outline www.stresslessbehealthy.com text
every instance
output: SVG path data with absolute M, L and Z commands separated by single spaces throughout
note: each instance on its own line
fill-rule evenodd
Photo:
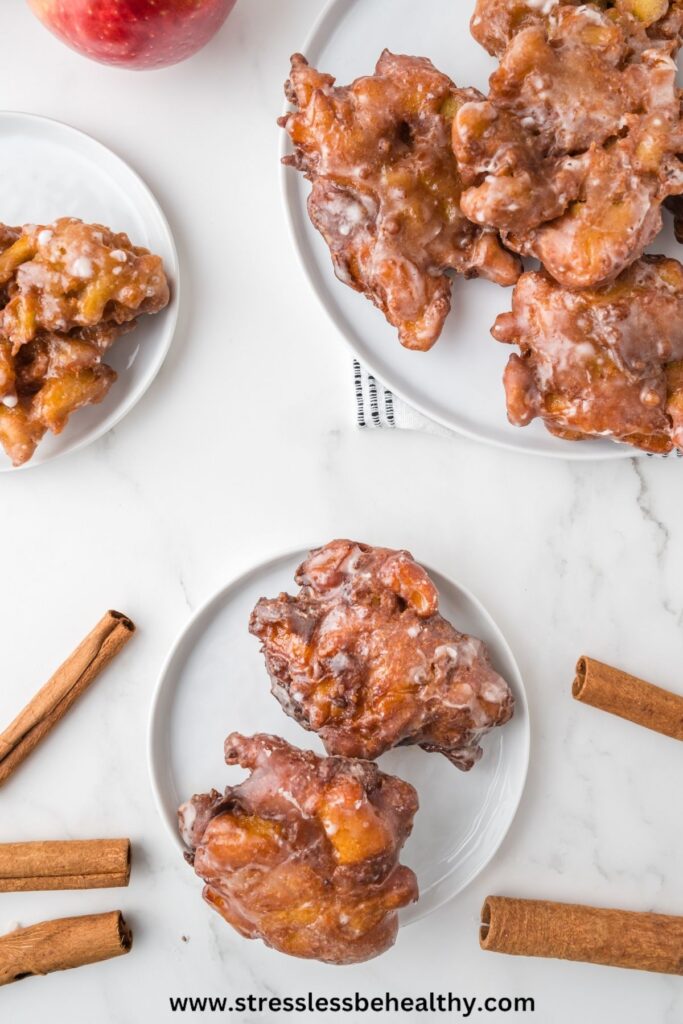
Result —
M 318 996 L 310 992 L 305 995 L 293 996 L 237 996 L 230 1000 L 226 997 L 196 996 L 169 996 L 170 1007 L 173 1012 L 226 1013 L 262 1012 L 266 1011 L 273 1014 L 313 1012 L 318 1013 L 381 1013 L 385 1012 L 446 1013 L 467 1019 L 476 1011 L 490 1013 L 535 1013 L 535 1000 L 531 997 L 488 996 L 481 999 L 477 997 L 459 996 L 452 993 L 429 993 L 417 996 L 395 996 L 389 993 L 378 996 L 365 996 L 358 992 L 341 996 Z

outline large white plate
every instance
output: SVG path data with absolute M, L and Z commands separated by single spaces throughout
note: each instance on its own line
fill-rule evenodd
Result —
M 288 718 L 272 695 L 258 640 L 248 633 L 249 615 L 258 598 L 295 590 L 294 571 L 306 553 L 299 550 L 266 562 L 226 585 L 195 614 L 175 644 L 161 673 L 152 707 L 149 741 L 150 774 L 160 813 L 180 851 L 182 847 L 176 828 L 176 808 L 193 794 L 233 784 L 245 775 L 240 769 L 226 767 L 223 760 L 223 740 L 232 729 L 248 734 L 262 732 L 278 734 L 300 747 L 324 752 L 318 738 Z M 513 655 L 500 631 L 482 605 L 461 586 L 430 570 L 441 596 L 441 612 L 459 628 L 482 638 L 489 646 L 495 667 L 508 679 L 517 700 L 514 720 L 485 737 L 483 759 L 468 773 L 462 773 L 442 756 L 411 747 L 394 750 L 380 758 L 382 768 L 411 782 L 419 791 L 420 809 L 402 860 L 416 871 L 422 895 L 418 903 L 404 911 L 404 922 L 420 919 L 462 890 L 485 867 L 500 845 L 514 817 L 524 787 L 529 755 L 529 718 L 523 683 Z
M 283 168 L 282 181 L 286 208 L 295 244 L 307 275 L 338 333 L 349 343 L 357 358 L 392 390 L 429 417 L 468 437 L 519 451 L 576 460 L 634 457 L 638 451 L 603 439 L 578 443 L 552 438 L 538 420 L 523 430 L 507 423 L 502 377 L 511 349 L 492 340 L 489 331 L 498 313 L 510 309 L 511 291 L 485 281 L 455 280 L 452 311 L 440 340 L 428 354 L 403 350 L 394 331 L 370 302 L 335 279 L 327 246 L 308 220 L 305 207 L 310 185 L 290 168 Z M 488 77 L 496 64 L 470 36 L 469 23 L 475 0 L 429 0 L 428 4 L 407 0 L 332 0 L 324 10 L 302 52 L 320 69 L 335 75 L 340 84 L 347 84 L 357 76 L 371 72 L 383 47 L 396 52 L 430 57 L 439 69 L 450 75 L 457 84 L 487 90 Z M 675 241 L 668 216 L 665 233 L 656 240 L 651 250 L 680 256 L 681 250 Z M 282 132 L 282 152 L 289 152 L 287 135 Z
M 112 428 L 140 399 L 160 369 L 171 342 L 177 319 L 179 290 L 177 253 L 169 226 L 157 202 L 145 184 L 125 162 L 100 143 L 76 129 L 56 121 L 25 113 L 0 112 L 0 221 L 6 224 L 48 223 L 62 216 L 75 216 L 87 222 L 100 222 L 116 231 L 126 231 L 134 244 L 144 246 L 162 257 L 173 291 L 169 307 L 155 316 L 142 316 L 135 330 L 119 339 L 107 355 L 106 362 L 116 370 L 118 378 L 103 402 L 75 412 L 61 435 L 46 435 L 31 460 L 21 468 L 33 467 L 90 443 Z M 0 448 L 0 471 L 12 470 L 12 465 Z

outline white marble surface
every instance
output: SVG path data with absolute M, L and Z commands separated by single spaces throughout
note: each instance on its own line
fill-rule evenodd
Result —
M 129 890 L 0 896 L 0 927 L 121 906 L 135 927 L 135 947 L 128 959 L 10 986 L 0 994 L 0 1020 L 13 1024 L 78 1024 L 161 1024 L 170 1019 L 168 995 L 362 992 L 410 994 L 431 990 L 473 995 L 532 995 L 538 1012 L 505 1018 L 556 1024 L 677 1024 L 683 1017 L 683 980 L 585 966 L 508 958 L 479 952 L 477 914 L 486 893 L 536 896 L 682 913 L 680 783 L 683 752 L 678 744 L 573 703 L 568 693 L 575 657 L 585 650 L 678 689 L 683 688 L 682 464 L 649 460 L 580 465 L 535 460 L 454 440 L 404 433 L 359 434 L 352 425 L 349 356 L 334 340 L 291 253 L 278 192 L 276 116 L 289 52 L 300 47 L 321 0 L 240 0 L 224 31 L 200 57 L 169 71 L 140 76 L 98 67 L 58 45 L 17 1 L 3 5 L 0 106 L 51 115 L 91 132 L 126 157 L 151 185 L 171 218 L 184 264 L 185 304 L 172 354 L 147 396 L 114 432 L 84 451 L 32 471 L 0 477 L 2 550 L 0 720 L 7 720 L 107 607 L 120 607 L 136 619 L 141 632 L 114 667 L 0 794 L 0 840 L 127 834 L 136 847 Z M 155 813 L 146 769 L 146 727 L 151 693 L 165 652 L 193 608 L 230 576 L 272 552 L 339 534 L 410 548 L 475 591 L 496 617 L 516 652 L 531 700 L 533 736 L 530 779 L 518 818 L 496 860 L 456 902 L 403 932 L 395 949 L 370 965 L 341 969 L 290 960 L 238 938 L 200 901 L 198 881 L 179 859 Z M 279 1018 L 249 1013 L 244 1022 Z

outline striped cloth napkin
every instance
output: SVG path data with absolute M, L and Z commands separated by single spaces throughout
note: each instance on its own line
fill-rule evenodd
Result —
M 456 436 L 454 432 L 427 417 L 396 396 L 362 366 L 358 361 L 354 359 L 353 364 L 357 425 L 361 428 L 380 428 L 416 430 L 446 437 Z
M 427 417 L 396 396 L 361 365 L 359 361 L 354 359 L 353 366 L 357 427 L 367 429 L 401 429 L 423 431 L 437 436 L 450 437 L 457 436 L 455 432 Z M 683 453 L 677 450 L 673 455 L 679 458 L 683 457 Z M 648 457 L 668 458 L 668 455 L 654 456 L 648 453 Z

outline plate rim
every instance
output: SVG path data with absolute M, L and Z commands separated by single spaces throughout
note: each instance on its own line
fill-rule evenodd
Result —
M 44 466 L 80 450 L 100 439 L 116 426 L 142 399 L 158 375 L 166 359 L 177 330 L 181 297 L 181 274 L 177 245 L 168 219 L 161 205 L 150 187 L 138 172 L 118 153 L 86 131 L 59 119 L 27 111 L 0 109 L 0 124 L 4 119 L 31 122 L 39 126 L 47 124 L 51 130 L 64 133 L 65 137 L 74 136 L 96 152 L 101 151 L 122 168 L 134 180 L 148 200 L 157 217 L 171 257 L 172 266 L 165 268 L 172 285 L 170 302 L 161 313 L 166 315 L 167 321 L 162 333 L 162 341 L 157 357 L 146 378 L 142 380 L 131 396 L 82 438 L 63 450 L 41 457 L 39 448 L 29 461 L 17 467 L 0 460 L 0 473 L 15 473 Z
M 177 657 L 202 618 L 224 599 L 231 590 L 237 590 L 261 571 L 271 569 L 281 562 L 294 561 L 314 549 L 306 546 L 288 547 L 268 555 L 246 569 L 235 573 L 208 596 L 190 615 L 174 638 L 156 679 L 150 705 L 147 733 L 147 768 L 156 809 L 171 842 L 176 851 L 182 854 L 186 849 L 179 836 L 175 818 L 169 815 L 163 796 L 163 771 L 159 766 L 165 734 L 161 727 L 162 702 L 166 696 L 169 674 Z M 487 608 L 469 588 L 455 581 L 450 575 L 417 560 L 430 573 L 441 577 L 447 584 L 465 597 L 493 630 L 512 668 L 515 702 L 522 711 L 523 734 L 520 738 L 520 772 L 512 798 L 508 803 L 509 817 L 496 842 L 479 866 L 467 874 L 459 886 L 445 895 L 438 896 L 423 914 L 401 920 L 403 927 L 424 919 L 441 908 L 462 893 L 488 866 L 500 850 L 517 816 L 528 780 L 531 750 L 531 721 L 529 703 L 523 677 L 513 651 L 505 635 Z M 441 879 L 432 887 L 436 889 L 443 883 Z
M 404 402 L 430 420 L 451 431 L 474 442 L 523 455 L 573 462 L 598 462 L 647 457 L 648 453 L 613 441 L 610 448 L 599 449 L 594 446 L 569 451 L 548 449 L 537 446 L 533 441 L 526 446 L 512 439 L 487 437 L 451 420 L 430 408 L 425 402 L 407 395 L 402 386 L 386 380 L 377 370 L 373 359 L 360 354 L 351 338 L 341 326 L 322 289 L 318 287 L 314 276 L 309 269 L 309 255 L 303 241 L 294 193 L 298 179 L 291 169 L 280 162 L 279 181 L 286 222 L 299 265 L 304 273 L 309 287 L 313 292 L 337 335 L 351 352 L 373 376 Z M 329 0 L 315 18 L 304 41 L 302 51 L 305 55 L 318 51 L 329 21 L 340 20 L 343 10 L 356 4 L 359 0 Z M 279 152 L 281 158 L 293 152 L 287 133 L 283 130 L 280 137 Z M 282 109 L 283 116 L 291 112 L 291 106 L 286 100 Z

